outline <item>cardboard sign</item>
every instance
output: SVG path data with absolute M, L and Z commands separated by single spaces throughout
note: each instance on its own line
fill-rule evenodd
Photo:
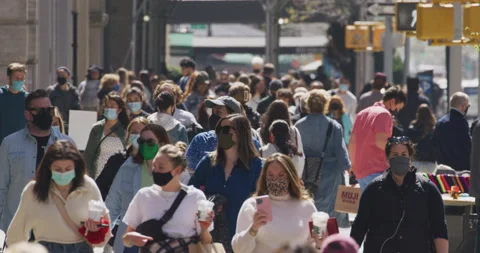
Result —
M 337 193 L 335 206 L 335 210 L 338 212 L 349 213 L 357 213 L 359 205 L 361 192 L 360 188 L 349 186 L 340 185 L 338 188 Z
M 97 112 L 91 111 L 84 111 L 70 110 L 69 123 L 69 136 L 75 141 L 76 145 L 79 150 L 84 151 L 87 143 L 92 126 L 97 122 Z

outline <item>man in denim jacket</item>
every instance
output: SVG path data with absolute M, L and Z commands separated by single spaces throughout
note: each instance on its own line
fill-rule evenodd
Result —
M 26 127 L 4 138 L 0 146 L 0 229 L 6 231 L 17 209 L 23 189 L 34 177 L 36 169 L 40 162 L 49 145 L 58 140 L 63 139 L 73 142 L 71 138 L 51 128 L 53 120 L 54 107 L 52 107 L 48 94 L 45 90 L 39 89 L 29 94 L 25 100 L 25 109 L 24 113 L 27 123 Z

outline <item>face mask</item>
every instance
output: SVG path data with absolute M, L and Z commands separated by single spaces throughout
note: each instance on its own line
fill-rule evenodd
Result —
M 465 115 L 467 115 L 468 111 L 470 106 L 468 106 L 465 111 Z
M 337 110 L 341 109 L 341 105 L 337 103 L 332 103 L 331 106 L 332 111 L 333 110 Z
M 141 143 L 143 144 L 139 145 L 139 151 L 145 160 L 152 160 L 155 156 L 157 153 L 159 149 L 159 145 L 158 144 L 150 145 L 146 143 Z
M 227 134 L 221 133 L 220 132 L 217 136 L 218 140 L 218 147 L 222 149 L 227 150 L 234 146 L 235 144 L 235 143 L 232 138 L 232 134 L 228 133 Z
M 401 156 L 396 156 L 398 157 L 393 157 L 389 159 L 390 169 L 392 172 L 393 173 L 400 176 L 404 176 L 409 171 L 410 167 L 410 159 L 409 157 Z
M 64 77 L 57 77 L 57 82 L 61 85 L 65 84 L 67 81 L 68 80 Z
M 392 113 L 390 114 L 394 116 L 397 115 L 398 111 L 398 109 L 393 109 L 395 110 L 389 110 L 389 112 Z
M 75 170 L 70 170 L 72 171 L 69 171 L 62 173 L 54 171 L 52 171 L 52 179 L 57 185 L 62 186 L 68 185 L 75 177 Z
M 22 90 L 24 85 L 24 81 L 21 81 L 16 80 L 12 81 L 12 86 L 13 90 L 17 91 L 21 91 Z
M 117 119 L 118 115 L 117 114 L 117 109 L 110 108 L 106 108 L 105 107 L 103 116 L 108 120 L 113 120 Z
M 286 196 L 284 195 L 288 194 L 288 180 L 286 179 L 281 178 L 277 179 L 268 179 L 266 180 L 266 184 L 267 190 L 269 195 L 276 196 Z
M 262 71 L 259 69 L 255 69 L 254 68 L 253 73 L 258 74 Z
M 120 87 L 119 83 L 118 85 L 117 83 L 115 86 L 114 84 L 113 90 L 115 91 L 119 91 Z
M 170 170 L 170 172 L 162 173 L 156 172 L 152 172 L 153 180 L 153 181 L 156 185 L 163 186 L 167 185 L 174 177 L 173 176 Z
M 53 117 L 50 112 L 42 110 L 38 113 L 40 114 L 34 115 L 32 113 L 33 119 L 32 123 L 37 127 L 42 130 L 47 130 L 51 128 L 52 126 L 53 121 Z
M 131 134 L 129 139 L 129 143 L 133 146 L 138 149 L 139 148 L 138 139 L 141 136 L 138 134 Z
M 131 112 L 137 112 L 141 110 L 142 104 L 141 102 L 130 102 L 128 103 L 127 104 L 127 105 L 129 108 Z
M 51 128 L 55 131 L 60 132 L 61 132 L 60 126 L 52 126 Z
M 340 90 L 343 91 L 347 91 L 348 89 L 348 85 L 346 84 L 340 84 L 339 87 Z
M 214 130 L 216 126 L 217 125 L 221 118 L 217 115 L 213 113 L 212 113 L 210 117 L 209 118 L 209 124 L 210 130 Z

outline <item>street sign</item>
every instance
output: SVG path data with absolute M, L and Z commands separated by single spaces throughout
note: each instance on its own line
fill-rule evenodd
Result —
M 395 7 L 394 3 L 368 3 L 367 11 L 369 15 L 376 16 L 391 16 L 395 15 Z
M 417 9 L 416 11 L 417 3 L 415 2 L 398 2 L 397 1 L 395 11 L 396 9 L 396 30 L 400 32 L 401 31 L 416 31 L 417 15 Z

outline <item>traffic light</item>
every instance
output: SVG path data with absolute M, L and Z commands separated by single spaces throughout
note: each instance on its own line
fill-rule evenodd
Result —
M 469 4 L 464 6 L 463 21 L 464 29 L 463 33 L 464 37 L 473 39 L 476 38 L 480 38 L 480 4 Z
M 349 49 L 366 49 L 369 45 L 369 28 L 370 27 L 361 25 L 363 26 L 348 25 L 345 29 L 345 47 Z
M 372 39 L 373 49 L 376 50 L 382 50 L 383 48 L 383 35 L 385 31 L 385 25 L 383 24 L 378 24 L 380 25 L 373 26 L 372 29 L 373 38 Z
M 438 5 L 427 3 L 419 3 L 417 6 L 417 16 L 416 33 L 416 37 L 421 40 L 453 40 L 454 36 L 454 9 L 452 4 L 448 4 Z

